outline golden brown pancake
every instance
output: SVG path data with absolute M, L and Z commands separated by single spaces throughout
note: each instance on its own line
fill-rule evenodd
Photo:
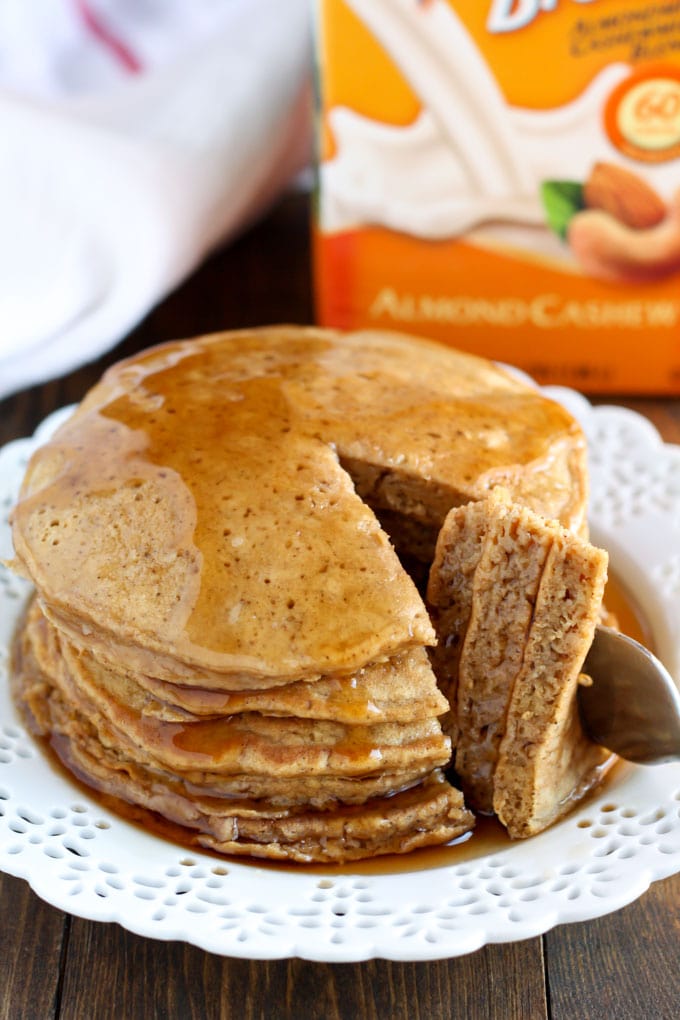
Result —
M 81 720 L 82 740 L 90 729 L 104 746 L 118 749 L 131 761 L 170 771 L 229 796 L 235 791 L 229 780 L 237 776 L 238 795 L 261 796 L 275 776 L 279 786 L 288 781 L 287 799 L 293 804 L 298 788 L 307 796 L 315 781 L 318 797 L 334 799 L 327 788 L 328 781 L 342 778 L 368 780 L 386 772 L 399 787 L 425 776 L 435 767 L 448 763 L 451 743 L 444 737 L 434 712 L 428 715 L 424 710 L 415 721 L 352 723 L 287 716 L 270 716 L 252 711 L 209 718 L 197 717 L 181 709 L 160 713 L 154 699 L 127 678 L 102 669 L 85 653 L 75 653 L 45 620 L 34 601 L 22 633 L 22 662 L 33 665 L 34 677 L 24 678 L 25 695 L 38 683 L 40 697 L 44 683 L 50 687 L 49 697 L 73 708 Z M 37 718 L 39 710 L 30 709 Z
M 525 837 L 543 830 L 566 812 L 601 779 L 614 760 L 610 752 L 590 742 L 582 730 L 577 702 L 577 690 L 583 664 L 598 624 L 607 574 L 608 554 L 563 531 L 555 537 L 543 574 L 521 671 L 515 683 L 508 709 L 506 726 L 494 775 L 493 808 L 513 837 Z
M 298 681 L 279 687 L 254 691 L 211 690 L 174 684 L 146 676 L 135 676 L 138 683 L 157 699 L 159 705 L 174 705 L 199 717 L 255 711 L 274 716 L 296 716 L 300 718 L 327 719 L 349 723 L 375 723 L 381 721 L 396 721 L 407 722 L 428 715 L 440 715 L 448 709 L 446 699 L 432 683 L 432 673 L 425 649 L 415 648 L 376 663 L 370 663 L 349 677 L 322 677 L 314 681 Z
M 391 659 L 369 664 L 349 677 L 324 677 L 314 681 L 298 681 L 270 689 L 250 691 L 231 691 L 227 689 L 205 689 L 174 684 L 143 675 L 117 671 L 99 661 L 88 651 L 73 644 L 45 619 L 35 599 L 27 615 L 26 626 L 41 668 L 51 673 L 57 658 L 61 658 L 73 678 L 81 686 L 115 690 L 117 697 L 148 716 L 174 722 L 203 717 L 211 718 L 248 712 L 258 712 L 266 715 L 336 721 L 351 724 L 374 724 L 380 722 L 408 722 L 444 713 L 448 707 L 446 699 L 433 683 L 432 672 L 425 649 L 419 648 L 401 653 Z
M 493 779 L 499 744 L 504 733 L 508 701 L 521 666 L 543 568 L 552 542 L 552 529 L 528 508 L 488 501 L 485 505 L 489 510 L 479 559 L 473 576 L 470 613 L 458 667 L 456 769 L 462 780 L 467 799 L 471 806 L 489 814 L 493 808 Z
M 438 526 L 452 505 L 481 497 L 501 480 L 516 497 L 578 530 L 585 515 L 585 449 L 582 434 L 567 412 L 486 361 L 400 335 L 367 332 L 348 335 L 289 327 L 220 335 L 162 346 L 112 368 L 58 433 L 32 459 L 12 521 L 18 567 L 37 583 L 49 617 L 75 640 L 139 673 L 206 686 L 206 675 L 230 673 L 232 689 L 270 686 L 295 679 L 350 673 L 375 660 L 435 640 L 421 600 L 367 503 Z
M 439 535 L 427 585 L 427 603 L 439 639 L 437 645 L 430 653 L 437 680 L 450 709 L 442 722 L 455 747 L 458 742 L 458 695 L 460 659 L 472 609 L 472 589 L 474 576 L 482 554 L 482 546 L 489 513 L 488 499 L 453 509 L 448 515 Z M 505 490 L 494 490 L 489 500 L 503 499 L 508 503 L 509 497 Z

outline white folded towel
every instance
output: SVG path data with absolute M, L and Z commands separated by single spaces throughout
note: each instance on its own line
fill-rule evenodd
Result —
M 63 373 L 111 348 L 213 249 L 261 211 L 310 158 L 310 41 L 308 0 L 96 0 L 6 0 L 0 16 L 0 395 Z

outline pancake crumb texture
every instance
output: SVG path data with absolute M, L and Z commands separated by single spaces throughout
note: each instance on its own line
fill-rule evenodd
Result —
M 215 852 L 308 863 L 348 861 L 450 842 L 472 829 L 475 809 L 496 812 L 513 836 L 528 836 L 551 823 L 602 774 L 610 757 L 584 740 L 574 701 L 579 673 L 600 609 L 607 557 L 586 542 L 587 480 L 584 437 L 568 412 L 487 361 L 409 336 L 371 331 L 352 333 L 288 326 L 219 334 L 159 346 L 112 367 L 29 463 L 12 520 L 16 570 L 32 580 L 36 591 L 15 639 L 12 681 L 16 698 L 33 732 L 47 738 L 68 769 L 102 794 L 150 810 Z M 462 787 L 451 775 L 452 754 Z
M 579 720 L 577 693 L 581 670 L 600 618 L 608 565 L 607 554 L 558 524 L 512 502 L 501 488 L 484 501 L 451 510 L 441 532 L 428 593 L 441 640 L 433 661 L 449 697 L 450 711 L 443 721 L 455 744 L 455 764 L 469 806 L 498 816 L 513 838 L 536 834 L 558 819 L 602 779 L 615 757 L 586 738 Z M 447 647 L 450 633 L 457 639 Z

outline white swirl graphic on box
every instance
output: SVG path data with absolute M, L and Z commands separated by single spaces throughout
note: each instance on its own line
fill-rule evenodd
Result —
M 432 0 L 424 5 L 412 0 L 345 0 L 394 62 L 423 105 L 415 122 L 402 128 L 371 120 L 343 106 L 332 108 L 329 118 L 337 153 L 321 167 L 321 223 L 327 233 L 374 223 L 429 239 L 456 236 L 488 223 L 537 227 L 546 223 L 540 196 L 540 182 L 553 177 L 585 180 L 593 163 L 602 160 L 633 164 L 614 149 L 601 127 L 601 111 L 611 91 L 631 72 L 628 64 L 613 64 L 601 71 L 573 102 L 553 109 L 533 110 L 510 106 L 466 27 L 445 0 Z M 671 195 L 678 170 L 666 164 L 646 167 L 647 177 L 661 194 Z M 541 230 L 535 245 L 556 255 L 559 250 Z

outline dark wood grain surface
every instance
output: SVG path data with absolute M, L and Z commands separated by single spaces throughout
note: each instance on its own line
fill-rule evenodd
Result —
M 37 899 L 25 882 L 0 874 L 0 1020 L 104 1020 L 237 1018 L 352 1020 L 432 1020 L 461 1018 L 497 1020 L 673 1020 L 680 1015 L 680 875 L 656 884 L 633 905 L 599 920 L 559 927 L 542 937 L 510 945 L 489 946 L 469 956 L 448 961 L 409 964 L 374 961 L 353 965 L 325 965 L 298 961 L 254 962 L 225 959 L 183 944 L 157 942 L 130 934 L 114 924 L 93 923 L 66 915 Z M 310 285 L 307 202 L 299 196 L 285 200 L 263 221 L 207 263 L 196 275 L 167 299 L 112 353 L 64 378 L 33 387 L 0 403 L 0 443 L 28 434 L 53 409 L 79 399 L 109 363 L 152 343 L 213 330 L 277 322 L 312 322 L 313 314 Z M 680 442 L 680 399 L 613 399 L 648 416 L 668 442 Z

